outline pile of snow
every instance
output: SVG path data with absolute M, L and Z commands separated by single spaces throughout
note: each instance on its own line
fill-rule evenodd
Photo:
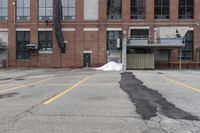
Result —
M 121 71 L 122 69 L 122 64 L 119 64 L 115 62 L 108 62 L 108 63 L 101 67 L 97 68 L 97 70 L 111 71 Z

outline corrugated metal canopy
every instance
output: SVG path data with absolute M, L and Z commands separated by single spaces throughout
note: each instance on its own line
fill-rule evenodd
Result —
M 139 45 L 135 44 L 133 45 L 129 44 L 126 46 L 137 48 L 171 48 L 169 49 L 174 48 L 180 48 L 186 46 L 183 44 L 169 44 L 171 45 L 165 44 L 149 44 Z

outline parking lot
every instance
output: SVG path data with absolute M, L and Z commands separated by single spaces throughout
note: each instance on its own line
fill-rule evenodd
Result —
M 3 133 L 200 133 L 200 81 L 200 71 L 192 70 L 167 70 L 112 72 L 98 71 L 90 69 L 21 69 L 0 69 L 0 132 Z

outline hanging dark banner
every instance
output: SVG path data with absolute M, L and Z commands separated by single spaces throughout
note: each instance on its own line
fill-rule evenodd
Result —
M 54 15 L 55 27 L 55 31 L 57 42 L 59 46 L 59 48 L 64 49 L 65 47 L 63 36 L 61 25 L 62 11 L 62 7 L 61 0 L 56 0 L 55 12 Z

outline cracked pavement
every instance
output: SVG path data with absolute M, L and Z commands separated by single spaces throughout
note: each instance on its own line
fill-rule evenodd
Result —
M 172 119 L 157 111 L 155 116 L 143 120 L 141 114 L 137 113 L 137 104 L 130 100 L 129 95 L 120 88 L 121 74 L 123 72 L 107 72 L 91 70 L 85 70 L 79 69 L 75 70 L 67 69 L 34 69 L 28 70 L 18 69 L 0 70 L 0 121 L 0 132 L 3 133 L 47 133 L 96 133 L 128 133 L 132 132 L 137 133 L 200 133 L 200 122 L 196 120 Z M 164 75 L 181 82 L 182 83 L 186 83 L 196 88 L 200 88 L 200 72 L 196 71 L 129 71 L 134 74 L 138 80 L 142 81 L 145 86 L 157 92 L 170 103 L 171 103 L 176 107 L 184 111 L 200 118 L 200 102 L 199 104 L 200 93 L 195 92 L 184 87 L 165 80 L 161 77 Z M 66 94 L 47 105 L 42 104 L 45 101 L 68 88 L 73 86 L 87 76 L 90 76 L 90 78 Z M 14 80 L 17 78 L 22 78 L 25 80 Z M 4 90 L 12 89 L 9 91 L 4 92 Z M 50 77 L 54 77 L 51 79 L 47 79 Z M 33 84 L 29 83 L 36 82 Z

